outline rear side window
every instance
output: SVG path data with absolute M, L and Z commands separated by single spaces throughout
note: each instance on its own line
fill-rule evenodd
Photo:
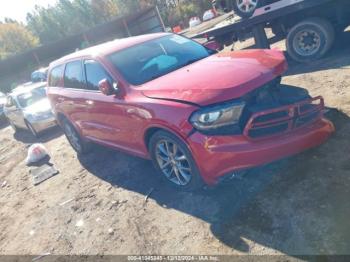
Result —
M 82 68 L 81 61 L 73 61 L 75 62 L 70 62 L 66 64 L 65 72 L 64 77 L 64 86 L 67 88 L 81 89 L 85 88 L 85 82 L 83 79 L 83 73 Z
M 84 62 L 86 77 L 87 85 L 87 89 L 92 90 L 99 90 L 98 84 L 102 79 L 106 79 L 110 81 L 112 84 L 112 79 L 110 76 L 102 66 L 101 64 L 93 60 L 87 60 Z
M 62 83 L 61 81 L 63 77 L 64 67 L 64 65 L 60 65 L 58 66 L 53 68 L 50 73 L 49 80 L 49 86 L 56 87 L 58 87 L 62 85 Z

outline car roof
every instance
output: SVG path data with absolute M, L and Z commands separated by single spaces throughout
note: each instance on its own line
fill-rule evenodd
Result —
M 10 95 L 14 95 L 16 96 L 25 93 L 29 92 L 37 88 L 44 87 L 46 86 L 46 82 L 37 82 L 39 83 L 35 83 L 23 85 L 23 84 L 18 86 L 11 91 Z
M 171 35 L 171 33 L 154 33 L 150 34 L 135 36 L 119 39 L 117 39 L 97 45 L 72 53 L 50 63 L 51 68 L 55 66 L 63 63 L 69 60 L 73 60 L 79 58 L 85 57 L 100 56 L 104 56 L 129 47 L 151 40 L 162 37 L 162 36 Z

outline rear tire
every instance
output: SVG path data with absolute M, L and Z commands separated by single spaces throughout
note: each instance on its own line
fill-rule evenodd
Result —
M 153 165 L 166 183 L 175 188 L 182 191 L 194 191 L 203 188 L 205 185 L 201 177 L 198 169 L 190 151 L 184 142 L 176 136 L 168 132 L 162 131 L 157 131 L 151 138 L 149 144 L 150 156 L 151 154 Z
M 318 59 L 322 57 L 329 51 L 332 46 L 334 42 L 335 35 L 335 31 L 331 23 L 325 19 L 317 18 L 311 18 L 303 21 L 295 25 L 289 32 L 287 36 L 286 43 L 287 51 L 290 57 L 299 62 L 310 62 Z
M 84 140 L 80 135 L 73 125 L 66 119 L 63 119 L 62 124 L 62 128 L 68 141 L 72 147 L 77 153 L 78 155 L 82 155 L 87 153 L 91 150 L 91 146 L 90 142 Z

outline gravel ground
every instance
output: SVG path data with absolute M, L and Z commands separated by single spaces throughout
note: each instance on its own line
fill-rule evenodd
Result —
M 335 124 L 337 131 L 329 141 L 321 146 L 293 157 L 251 170 L 245 177 L 208 191 L 197 193 L 181 193 L 167 187 L 159 181 L 150 162 L 97 146 L 94 152 L 82 158 L 78 158 L 58 128 L 49 131 L 38 140 L 46 144 L 51 156 L 51 160 L 61 173 L 37 186 L 33 186 L 29 170 L 25 165 L 26 150 L 28 145 L 36 141 L 25 130 L 16 134 L 4 123 L 0 130 L 0 254 L 40 254 L 48 252 L 55 254 L 285 254 L 292 256 L 303 254 L 350 254 L 350 248 L 350 145 L 350 44 L 349 33 L 338 37 L 338 44 L 326 59 L 307 65 L 292 64 L 282 83 L 305 87 L 314 95 L 323 95 L 329 109 L 328 116 Z M 154 189 L 146 202 L 145 197 Z

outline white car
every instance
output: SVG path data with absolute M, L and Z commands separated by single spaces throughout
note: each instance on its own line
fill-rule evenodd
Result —
M 202 23 L 201 22 L 201 21 L 199 17 L 191 17 L 189 21 L 189 26 L 192 27 L 196 26 Z
M 215 14 L 213 10 L 211 9 L 206 11 L 205 11 L 203 15 L 203 21 L 207 21 L 212 19 L 215 18 L 216 15 Z
M 46 82 L 39 82 L 26 87 L 20 86 L 15 89 L 7 96 L 7 100 L 4 108 L 4 112 L 11 126 L 14 130 L 16 132 L 18 128 L 28 129 L 35 137 L 39 136 L 40 132 L 56 125 L 56 121 L 52 111 L 50 103 L 46 95 Z

